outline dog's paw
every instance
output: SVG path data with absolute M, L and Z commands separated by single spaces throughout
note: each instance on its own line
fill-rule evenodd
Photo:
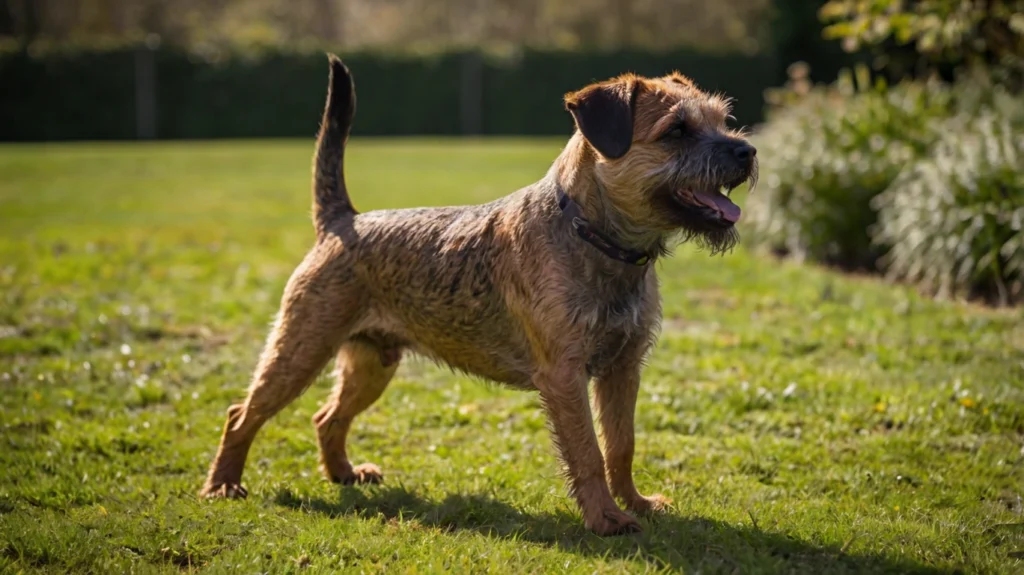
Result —
M 243 499 L 247 497 L 248 493 L 246 489 L 241 485 L 237 483 L 209 483 L 204 486 L 200 492 L 200 497 L 207 499 L 223 498 L 226 499 Z
M 597 518 L 591 521 L 587 521 L 587 527 L 596 534 L 602 536 L 611 536 L 635 533 L 640 533 L 642 529 L 638 521 L 630 515 L 617 508 L 603 510 Z
M 383 474 L 381 470 L 377 465 L 370 463 L 364 463 L 351 468 L 351 471 L 338 474 L 332 473 L 325 469 L 325 473 L 331 481 L 345 485 L 364 484 L 380 484 L 383 480 Z
M 641 496 L 626 502 L 627 509 L 637 514 L 650 514 L 667 511 L 673 501 L 661 494 L 655 494 L 647 497 Z
M 376 465 L 372 463 L 364 463 L 353 467 L 353 475 L 351 479 L 348 483 L 363 484 L 380 484 L 383 480 L 383 474 L 380 468 Z

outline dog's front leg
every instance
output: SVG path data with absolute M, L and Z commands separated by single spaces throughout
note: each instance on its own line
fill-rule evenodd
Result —
M 587 394 L 587 380 L 584 367 L 576 362 L 565 361 L 556 365 L 540 369 L 534 377 L 534 384 L 540 392 L 553 432 L 553 438 L 565 466 L 570 490 L 580 506 L 586 527 L 600 535 L 613 535 L 640 531 L 640 527 L 636 520 L 618 507 L 611 495 L 605 476 L 605 468 L 594 427 Z
M 642 365 L 642 354 L 629 354 L 628 349 L 623 361 L 618 362 L 609 372 L 596 379 L 594 405 L 600 419 L 606 466 L 612 493 L 623 502 L 627 509 L 636 513 L 643 513 L 662 510 L 669 501 L 659 493 L 646 498 L 640 494 L 635 486 L 632 473 L 634 450 L 634 416 Z

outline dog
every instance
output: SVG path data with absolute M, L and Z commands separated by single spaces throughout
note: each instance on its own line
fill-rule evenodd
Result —
M 255 370 L 246 401 L 229 407 L 221 441 L 201 495 L 207 497 L 246 497 L 241 478 L 249 447 L 263 424 L 302 393 L 333 357 L 338 376 L 331 396 L 313 418 L 318 437 L 322 471 L 330 480 L 344 484 L 380 482 L 383 472 L 374 464 L 353 465 L 346 454 L 346 440 L 354 418 L 380 398 L 406 352 L 413 351 L 470 374 L 540 394 L 571 494 L 578 503 L 585 527 L 602 536 L 640 531 L 636 516 L 666 508 L 667 498 L 641 495 L 633 481 L 634 415 L 642 367 L 660 329 L 661 305 L 654 262 L 680 241 L 693 241 L 714 253 L 729 250 L 739 240 L 735 227 L 741 211 L 727 194 L 744 182 L 756 183 L 756 151 L 740 132 L 728 128 L 729 100 L 704 92 L 678 71 L 658 79 L 626 74 L 565 95 L 564 102 L 575 123 L 575 132 L 542 180 L 485 205 L 356 212 L 346 188 L 343 157 L 357 103 L 352 75 L 339 58 L 328 53 L 330 68 L 328 93 L 313 164 L 313 219 L 317 241 L 288 281 L 276 319 Z M 593 406 L 600 424 L 602 443 L 595 431 L 587 383 L 594 381 Z

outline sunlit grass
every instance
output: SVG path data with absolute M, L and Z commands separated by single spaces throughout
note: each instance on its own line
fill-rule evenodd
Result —
M 459 377 L 423 361 L 409 360 L 380 402 L 357 422 L 351 450 L 356 461 L 374 461 L 385 469 L 385 486 L 340 488 L 319 478 L 311 415 L 329 391 L 327 374 L 260 433 L 245 474 L 248 501 L 207 503 L 196 498 L 229 403 L 241 398 L 285 281 L 312 241 L 308 184 L 312 142 L 224 142 L 147 145 L 5 146 L 0 155 L 0 571 L 98 572 L 203 570 L 241 572 L 417 571 L 600 572 L 679 570 L 690 572 L 1014 572 L 1024 565 L 1024 322 L 1020 313 L 923 300 L 907 289 L 753 257 L 743 249 L 715 258 L 684 248 L 660 265 L 666 318 L 662 338 L 646 372 L 637 418 L 637 481 L 643 491 L 664 493 L 675 502 L 672 513 L 646 521 L 640 536 L 604 539 L 588 534 L 564 490 L 536 396 Z M 506 193 L 540 178 L 562 145 L 558 139 L 483 141 L 354 141 L 347 161 L 350 186 L 359 209 L 479 202 Z

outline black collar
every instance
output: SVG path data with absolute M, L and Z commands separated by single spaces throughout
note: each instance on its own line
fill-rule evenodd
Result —
M 558 205 L 561 211 L 563 219 L 567 220 L 581 238 L 595 247 L 609 257 L 632 265 L 645 266 L 654 258 L 645 252 L 622 247 L 618 245 L 606 235 L 597 230 L 592 228 L 588 220 L 583 217 L 582 208 L 565 193 L 559 185 L 557 189 Z

